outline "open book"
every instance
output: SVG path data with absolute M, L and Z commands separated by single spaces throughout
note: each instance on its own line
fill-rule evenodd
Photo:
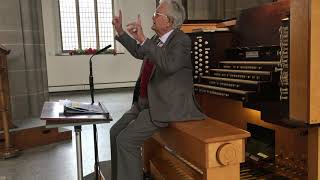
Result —
M 109 113 L 102 103 L 98 102 L 93 104 L 89 103 L 78 102 L 69 101 L 65 102 L 64 103 L 64 115 L 68 116 L 75 115 L 94 115 L 101 114 L 107 116 L 105 117 L 109 117 Z

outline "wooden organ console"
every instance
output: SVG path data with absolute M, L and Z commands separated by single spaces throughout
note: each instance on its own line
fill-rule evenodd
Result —
M 319 88 L 320 76 L 319 72 L 320 66 L 319 36 L 320 24 L 320 1 L 314 0 L 283 0 L 242 11 L 234 26 L 230 26 L 230 31 L 188 32 L 193 44 L 191 53 L 193 66 L 194 89 L 199 103 L 203 111 L 211 118 L 204 121 L 195 122 L 173 123 L 166 129 L 155 135 L 145 143 L 144 152 L 144 158 L 145 170 L 150 173 L 156 180 L 161 179 L 173 180 L 184 179 L 204 179 L 208 180 L 219 179 L 233 180 L 240 179 L 320 179 L 320 131 L 319 127 L 320 119 L 320 93 Z M 220 171 L 215 171 L 209 176 L 205 175 L 209 167 L 199 163 L 205 160 L 204 164 L 209 165 L 211 160 L 215 159 L 221 167 L 227 168 L 220 158 L 217 152 L 214 158 L 205 158 L 209 150 L 200 147 L 209 147 L 216 142 L 212 140 L 218 137 L 216 133 L 221 132 L 221 127 L 214 123 L 218 122 L 229 124 L 234 127 L 233 131 L 238 133 L 240 129 L 250 132 L 251 136 L 240 136 L 241 141 L 246 143 L 242 146 L 244 153 L 244 159 L 235 162 L 242 163 L 237 167 L 240 171 L 223 170 L 223 174 L 239 173 L 231 177 L 221 176 Z M 199 132 L 205 133 L 210 140 L 200 138 Z M 221 24 L 212 24 L 212 27 L 221 27 Z M 211 125 L 205 124 L 211 121 Z M 196 24 L 195 29 L 199 30 Z

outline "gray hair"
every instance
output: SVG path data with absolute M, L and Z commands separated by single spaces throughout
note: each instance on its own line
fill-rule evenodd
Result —
M 167 14 L 166 14 L 169 18 L 169 19 L 173 21 L 173 28 L 180 28 L 180 27 L 183 23 L 185 19 L 186 15 L 185 13 L 185 9 L 179 1 L 175 0 L 160 0 L 160 4 L 165 3 L 166 3 L 167 7 L 168 7 L 167 12 Z

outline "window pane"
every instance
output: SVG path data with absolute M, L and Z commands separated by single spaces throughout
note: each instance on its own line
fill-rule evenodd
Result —
M 82 49 L 90 48 L 96 48 L 96 34 L 95 17 L 94 4 L 94 0 L 79 0 L 79 7 L 80 21 L 81 41 L 82 45 Z
M 113 48 L 114 45 L 113 27 L 112 25 L 112 14 L 113 16 L 112 9 L 112 0 L 97 0 L 98 8 L 98 15 L 100 42 L 100 47 L 102 48 L 110 44 L 111 44 Z
M 76 48 L 80 48 L 78 46 L 78 38 L 76 14 L 76 10 L 75 1 L 65 0 L 60 0 L 59 3 L 60 7 L 61 29 L 61 33 L 63 50 L 72 50 Z

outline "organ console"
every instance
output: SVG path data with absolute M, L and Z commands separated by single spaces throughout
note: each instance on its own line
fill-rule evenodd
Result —
M 193 78 L 195 83 L 199 81 L 201 75 L 202 76 L 209 75 L 210 73 L 210 69 L 216 66 L 216 64 L 223 53 L 223 49 L 227 47 L 231 46 L 232 40 L 232 34 L 231 32 L 221 31 L 214 33 L 209 32 L 207 33 L 197 32 L 199 33 L 193 33 L 189 34 L 193 42 L 192 45 L 191 56 L 193 60 L 192 62 L 194 66 L 193 74 Z
M 275 70 L 279 72 L 280 72 L 280 80 L 279 78 L 280 85 L 279 83 L 280 89 L 280 101 L 283 103 L 288 104 L 289 96 L 289 73 L 290 75 L 289 68 L 289 50 L 290 46 L 289 41 L 290 43 L 289 36 L 290 35 L 289 28 L 289 22 L 290 24 L 289 18 L 286 18 L 282 20 L 282 25 L 280 28 L 280 49 L 281 47 L 280 56 L 280 63 L 279 68 Z
M 282 0 L 242 11 L 235 25 L 231 27 L 229 31 L 195 32 L 188 33 L 192 41 L 191 57 L 194 68 L 193 72 L 194 88 L 197 99 L 202 109 L 210 118 L 196 125 L 192 122 L 176 123 L 161 131 L 146 142 L 144 149 L 145 170 L 149 172 L 156 179 L 204 179 L 208 180 L 217 179 L 320 179 L 319 171 L 320 167 L 319 155 L 320 133 L 319 129 L 320 115 L 319 72 L 320 64 L 319 39 L 320 19 L 320 1 L 314 0 Z M 225 160 L 218 148 L 213 159 L 218 163 L 220 168 L 224 168 L 223 173 L 238 174 L 231 177 L 220 176 L 220 172 L 214 170 L 210 177 L 204 175 L 210 168 L 200 165 L 199 161 L 210 164 L 210 158 L 205 159 L 208 149 L 202 149 L 203 145 L 208 148 L 212 142 L 198 137 L 200 131 L 207 135 L 206 138 L 214 139 L 218 136 L 213 132 L 222 130 L 220 126 L 205 124 L 210 121 L 229 124 L 236 128 L 233 132 L 243 129 L 251 134 L 241 138 L 243 143 L 244 159 L 237 161 L 239 171 L 231 171 L 228 162 L 229 156 L 235 157 L 235 146 L 229 145 L 229 141 L 222 143 L 227 145 L 221 147 L 227 155 Z M 212 24 L 212 27 L 221 27 L 221 24 Z
M 199 83 L 194 84 L 196 92 L 213 94 L 233 98 L 244 102 L 259 101 L 275 101 L 279 99 L 279 85 L 278 85 L 280 74 L 277 70 L 281 64 L 279 60 L 280 58 L 280 46 L 260 46 L 256 47 L 247 47 L 229 48 L 225 50 L 225 54 L 223 60 L 217 63 L 216 68 L 209 69 L 210 75 L 199 77 Z

